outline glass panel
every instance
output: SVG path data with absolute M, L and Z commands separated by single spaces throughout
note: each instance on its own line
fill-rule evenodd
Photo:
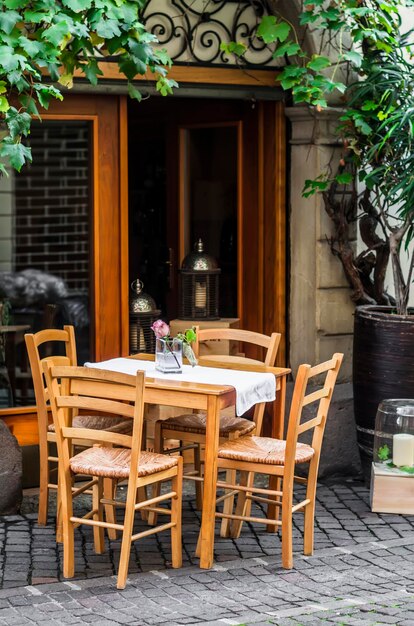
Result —
M 82 363 L 90 357 L 90 310 L 89 287 L 90 249 L 89 245 L 91 193 L 89 151 L 91 129 L 88 121 L 33 121 L 29 144 L 32 148 L 33 163 L 23 169 L 20 174 L 11 171 L 8 177 L 0 177 L 0 303 L 1 307 L 0 344 L 0 407 L 34 405 L 33 389 L 24 340 L 24 333 L 52 327 L 60 328 L 65 324 L 74 324 L 77 340 L 78 362 Z M 53 353 L 61 353 L 58 347 L 52 347 Z
M 205 251 L 217 259 L 221 268 L 219 298 L 219 317 L 237 317 L 237 165 L 238 145 L 237 128 L 233 126 L 194 128 L 188 131 L 188 176 L 189 204 L 186 217 L 189 227 L 190 240 L 188 243 L 191 247 L 200 237 L 203 241 Z

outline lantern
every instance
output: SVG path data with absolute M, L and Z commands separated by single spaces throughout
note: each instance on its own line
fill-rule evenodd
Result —
M 388 513 L 414 514 L 414 404 L 414 399 L 386 399 L 380 403 L 376 417 L 374 436 L 374 451 L 371 480 L 371 503 L 372 511 Z
M 219 276 L 221 271 L 218 267 L 217 261 L 211 256 L 205 253 L 203 243 L 200 238 L 194 247 L 194 251 L 190 253 L 184 258 L 180 272 L 180 285 L 181 289 L 180 298 L 180 319 L 203 320 L 208 320 L 219 319 Z
M 140 352 L 145 353 L 155 353 L 155 336 L 151 328 L 154 321 L 159 318 L 161 311 L 156 308 L 156 304 L 153 298 L 149 295 L 143 292 L 143 283 L 138 279 L 131 284 L 131 288 L 134 294 L 130 301 L 130 350 L 131 354 Z

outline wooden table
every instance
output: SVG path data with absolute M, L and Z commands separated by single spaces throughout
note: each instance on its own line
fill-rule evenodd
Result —
M 155 404 L 207 411 L 203 499 L 200 550 L 200 567 L 206 569 L 212 568 L 213 562 L 217 472 L 217 458 L 219 439 L 219 431 L 220 413 L 222 409 L 236 404 L 236 393 L 233 387 L 222 385 L 203 384 L 180 381 L 178 376 L 176 381 L 166 380 L 146 377 L 145 388 L 145 402 Z M 273 436 L 281 437 L 283 432 L 285 401 L 286 379 L 291 370 L 286 368 L 271 367 L 248 364 L 237 364 L 223 363 L 209 359 L 205 361 L 201 358 L 198 365 L 213 367 L 274 374 L 276 378 L 276 400 L 274 404 L 274 415 L 272 432 Z M 145 360 L 154 360 L 154 355 L 138 354 L 130 358 Z

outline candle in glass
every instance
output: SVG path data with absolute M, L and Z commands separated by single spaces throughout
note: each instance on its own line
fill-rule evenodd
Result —
M 393 464 L 397 466 L 414 466 L 414 435 L 404 433 L 400 433 L 393 436 Z

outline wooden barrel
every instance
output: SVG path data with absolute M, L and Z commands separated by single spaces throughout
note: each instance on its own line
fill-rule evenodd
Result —
M 354 408 L 357 431 L 357 437 L 365 477 L 369 478 L 373 451 L 373 439 L 376 413 L 379 404 L 382 400 L 397 398 L 414 398 L 414 315 L 402 316 L 393 313 L 391 308 L 373 305 L 357 307 L 355 314 L 353 358 L 353 374 Z

